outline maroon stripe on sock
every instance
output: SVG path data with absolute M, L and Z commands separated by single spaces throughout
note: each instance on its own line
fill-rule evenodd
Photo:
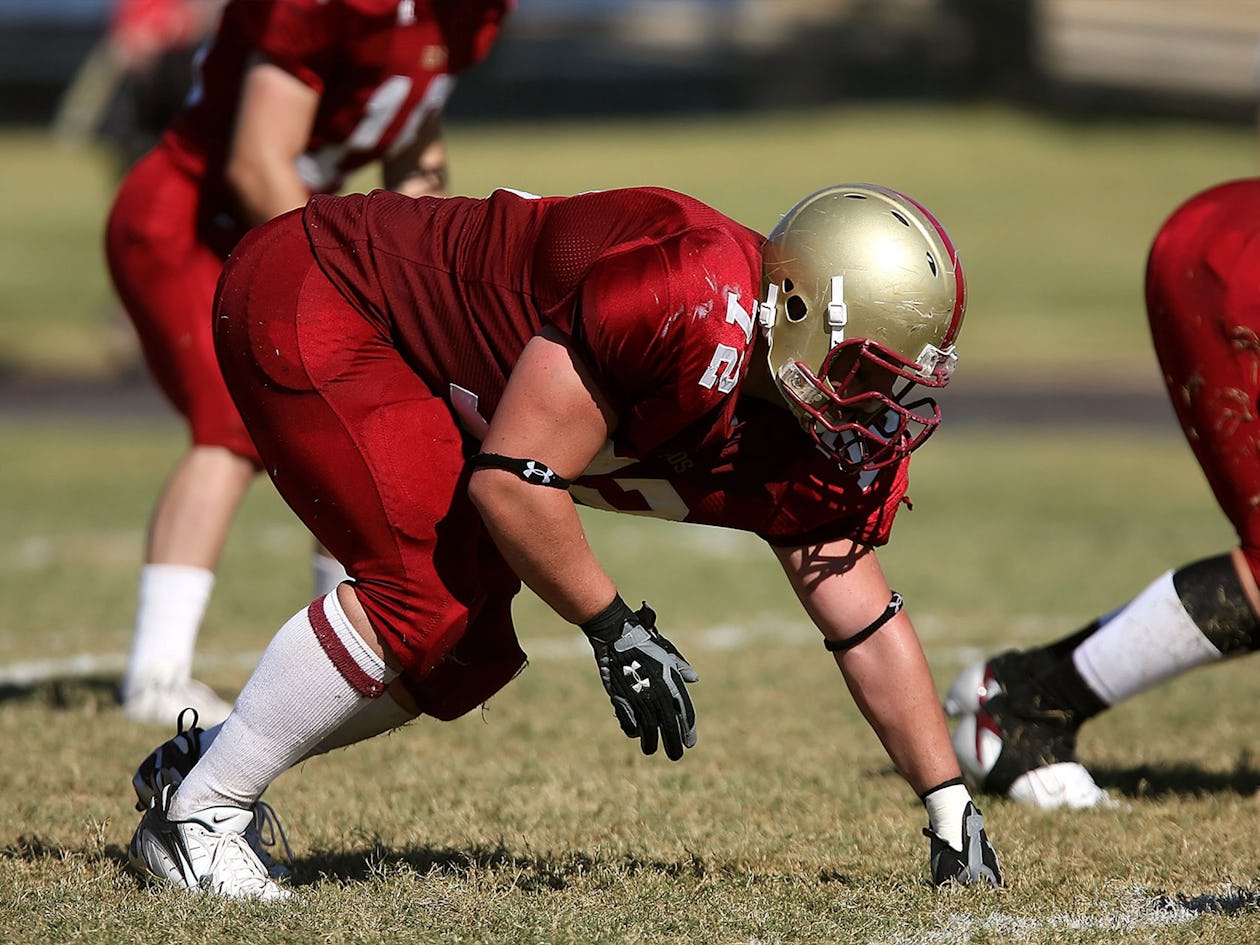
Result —
M 365 672 L 350 653 L 325 614 L 323 604 L 324 598 L 320 597 L 309 606 L 307 614 L 315 635 L 322 648 L 343 678 L 362 695 L 371 698 L 376 698 L 383 694 L 385 688 L 383 683 Z

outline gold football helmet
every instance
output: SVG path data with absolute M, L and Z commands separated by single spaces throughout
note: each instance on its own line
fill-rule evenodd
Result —
M 921 205 L 898 191 L 870 184 L 842 184 L 819 190 L 793 207 L 773 230 L 763 246 L 763 302 L 759 304 L 759 323 L 767 340 L 769 372 L 793 413 L 822 450 L 850 471 L 867 471 L 895 463 L 926 440 L 939 424 L 940 412 L 933 398 L 911 396 L 916 384 L 939 389 L 948 383 L 957 359 L 954 343 L 962 324 L 965 306 L 965 282 L 955 248 L 940 223 Z

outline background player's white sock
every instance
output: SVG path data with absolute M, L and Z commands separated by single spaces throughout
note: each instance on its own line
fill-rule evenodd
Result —
M 121 689 L 123 699 L 149 684 L 167 685 L 190 678 L 196 639 L 215 581 L 214 572 L 200 567 L 164 564 L 149 564 L 142 568 L 139 585 L 136 624 Z
M 1196 667 L 1223 658 L 1219 649 L 1202 633 L 1178 596 L 1170 570 L 1152 583 L 1132 601 L 1113 614 L 1072 653 L 1075 670 L 1094 693 L 1108 705 L 1113 705 Z
M 169 811 L 173 819 L 183 819 L 206 807 L 225 805 L 250 807 L 272 782 L 379 697 L 387 683 L 397 675 L 361 639 L 347 620 L 334 592 L 294 615 L 276 634 L 241 693 L 232 712 L 198 762 L 176 791 Z M 337 668 L 325 647 L 335 651 L 346 672 Z

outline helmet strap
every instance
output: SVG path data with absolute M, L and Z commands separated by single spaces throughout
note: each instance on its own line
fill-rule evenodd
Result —
M 773 282 L 768 285 L 766 301 L 758 304 L 758 323 L 766 334 L 774 325 L 779 293 L 779 286 Z
M 832 297 L 827 307 L 827 326 L 831 332 L 831 347 L 834 348 L 845 340 L 845 329 L 847 325 L 847 305 L 844 298 L 844 275 L 833 275 L 831 279 L 832 291 Z

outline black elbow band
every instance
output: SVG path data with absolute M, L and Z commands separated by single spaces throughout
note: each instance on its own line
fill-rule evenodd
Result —
M 824 639 L 824 645 L 828 651 L 835 652 L 847 651 L 865 641 L 883 626 L 903 608 L 903 598 L 897 592 L 893 592 L 889 601 L 881 615 L 864 629 L 851 636 L 841 640 Z
M 527 483 L 564 490 L 569 488 L 571 481 L 560 476 L 544 464 L 536 460 L 514 458 L 492 453 L 478 453 L 469 460 L 469 468 L 495 468 L 511 472 Z

